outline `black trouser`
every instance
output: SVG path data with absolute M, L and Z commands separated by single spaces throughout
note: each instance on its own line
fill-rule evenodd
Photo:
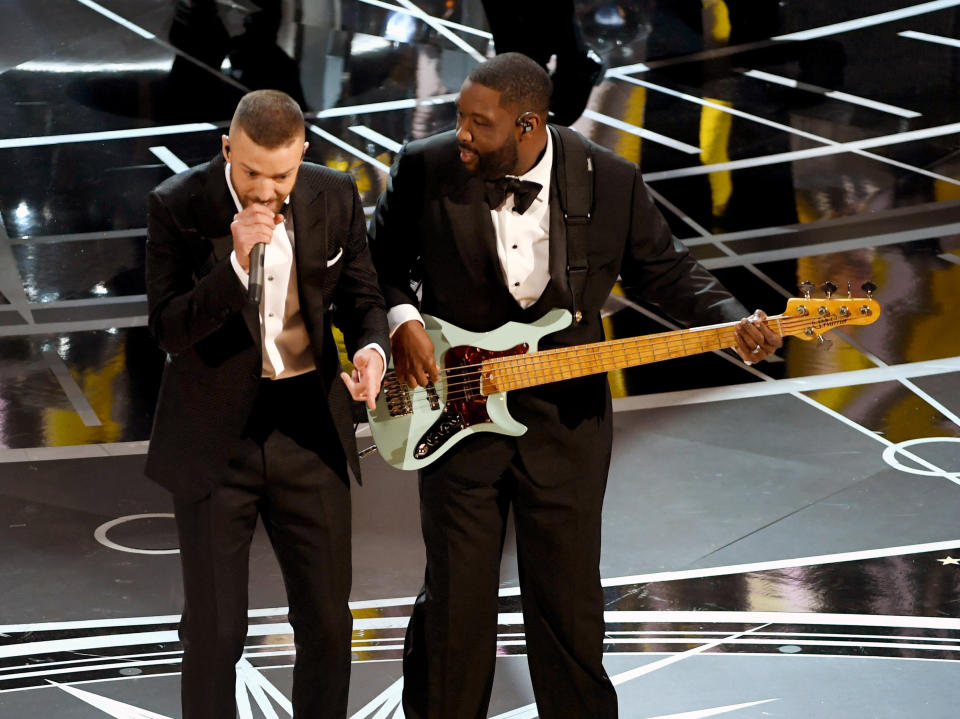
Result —
M 343 454 L 326 412 L 310 401 L 321 396 L 315 373 L 277 382 L 263 379 L 247 434 L 232 453 L 222 481 L 209 497 L 195 503 L 175 503 L 184 579 L 185 603 L 180 629 L 183 646 L 182 695 L 183 719 L 233 719 L 235 715 L 235 665 L 242 655 L 247 629 L 247 596 L 249 551 L 258 515 L 262 519 L 283 573 L 296 645 L 292 702 L 296 719 L 330 719 L 346 717 L 351 655 L 352 618 L 348 605 L 351 577 L 349 484 L 344 474 L 330 468 L 343 466 Z
M 406 719 L 479 719 L 486 718 L 494 672 L 498 621 L 499 566 L 509 507 L 514 509 L 527 655 L 539 714 L 544 719 L 611 719 L 617 716 L 616 693 L 602 666 L 604 626 L 602 592 L 599 573 L 601 512 L 610 452 L 610 415 L 567 424 L 557 409 L 541 404 L 534 413 L 513 412 L 530 430 L 520 439 L 483 433 L 469 438 L 421 472 L 420 485 L 422 526 L 427 555 L 425 584 L 416 602 L 406 636 L 403 703 Z

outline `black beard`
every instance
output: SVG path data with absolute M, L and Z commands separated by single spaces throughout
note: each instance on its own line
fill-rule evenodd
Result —
M 241 207 L 245 209 L 254 204 L 261 204 L 267 207 L 276 213 L 282 213 L 283 207 L 283 198 L 275 196 L 273 199 L 266 203 L 264 203 L 244 197 L 239 198 L 241 202 Z
M 488 180 L 498 179 L 514 171 L 518 162 L 518 151 L 516 139 L 511 135 L 507 141 L 497 150 L 478 156 L 478 163 L 477 174 Z

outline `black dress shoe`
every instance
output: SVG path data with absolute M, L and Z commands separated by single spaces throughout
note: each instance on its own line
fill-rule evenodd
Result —
M 593 88 L 603 79 L 605 67 L 603 61 L 598 54 L 589 48 L 586 53 L 572 62 L 558 60 L 557 69 L 552 75 L 553 85 L 553 93 L 550 104 L 551 122 L 560 125 L 569 125 L 576 121 L 585 109 Z

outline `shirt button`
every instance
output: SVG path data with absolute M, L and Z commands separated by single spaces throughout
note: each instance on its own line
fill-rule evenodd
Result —
M 515 282 L 514 285 L 514 287 L 519 287 L 520 285 L 520 283 L 519 282 Z
M 269 314 L 268 312 L 268 317 L 270 317 L 270 318 L 274 317 L 274 313 L 270 312 Z
M 512 244 L 512 249 L 514 249 L 514 250 L 518 249 L 518 245 L 514 244 L 513 246 Z
M 272 276 L 268 276 L 268 281 L 273 281 L 274 279 L 274 277 Z

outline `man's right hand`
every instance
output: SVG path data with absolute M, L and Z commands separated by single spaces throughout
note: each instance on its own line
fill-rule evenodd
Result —
M 249 272 L 249 258 L 252 247 L 258 243 L 269 244 L 273 235 L 274 227 L 284 221 L 283 215 L 276 213 L 268 206 L 254 202 L 235 215 L 230 227 L 233 238 L 234 249 L 239 263 L 244 270 Z
M 439 371 L 434 358 L 434 346 L 423 326 L 417 320 L 410 320 L 399 326 L 394 332 L 391 338 L 391 350 L 397 377 L 409 387 L 424 386 L 439 379 Z

